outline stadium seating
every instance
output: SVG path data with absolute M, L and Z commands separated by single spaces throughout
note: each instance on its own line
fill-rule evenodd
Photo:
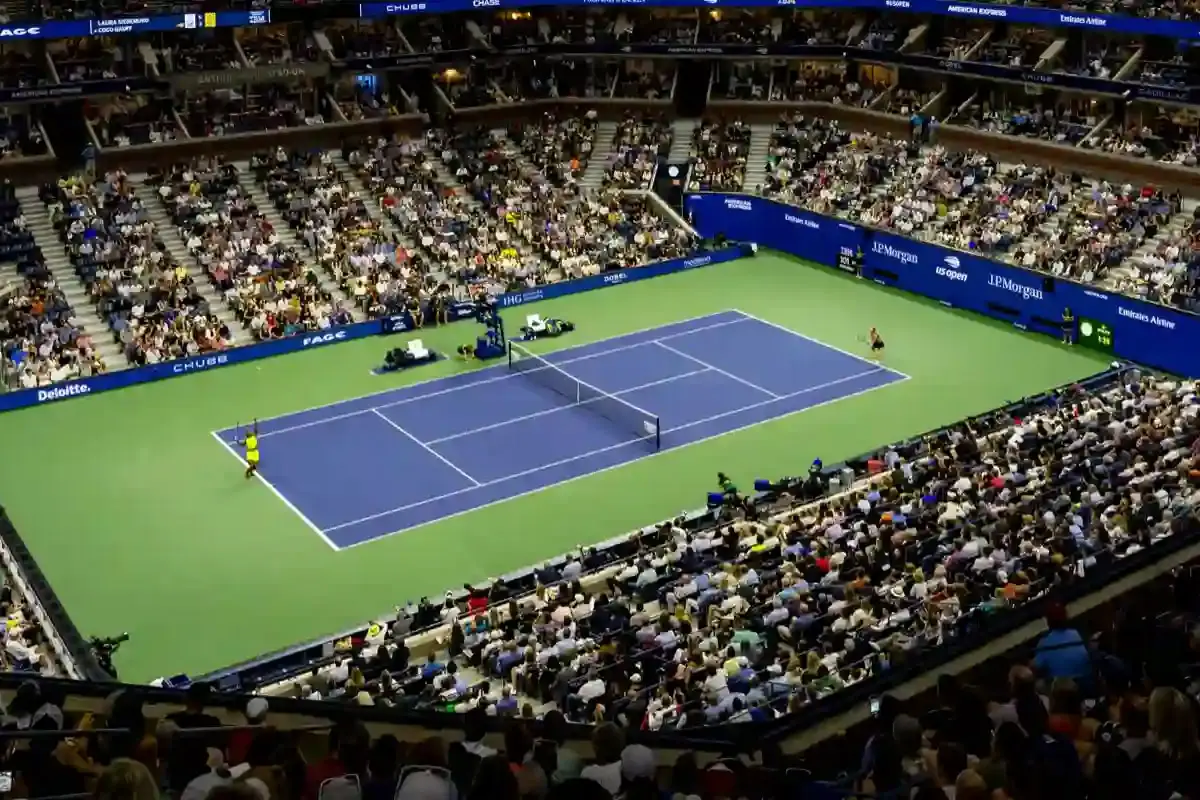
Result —
M 690 729 L 727 721 L 761 721 L 793 713 L 920 658 L 1084 573 L 1102 576 L 1117 563 L 1177 534 L 1193 535 L 1187 474 L 1197 433 L 1193 384 L 1133 376 L 1128 384 L 1102 383 L 1094 392 L 1075 387 L 855 461 L 858 480 L 847 490 L 815 503 L 805 498 L 825 487 L 802 482 L 758 506 L 747 497 L 697 524 L 680 518 L 651 529 L 610 553 L 589 548 L 536 568 L 516 582 L 492 582 L 435 605 L 423 601 L 369 632 L 360 654 L 336 656 L 328 667 L 264 691 L 269 694 L 352 700 L 414 709 L 450 706 L 460 712 L 481 706 L 498 716 L 541 715 L 554 708 L 576 721 L 611 720 L 650 730 Z M 1125 432 L 1152 420 L 1166 435 L 1153 457 L 1136 455 Z M 1005 532 L 987 520 L 999 503 L 1021 511 L 1040 523 Z M 1094 464 L 1126 465 L 1120 480 L 1088 485 Z M 1131 521 L 1145 506 L 1119 507 L 1127 486 L 1160 512 Z M 1053 466 L 1034 466 L 1033 451 L 1062 445 L 1065 449 Z M 395 690 L 378 694 L 380 669 L 407 676 Z M 415 632 L 432 624 L 448 650 L 430 649 Z M 1086 460 L 1068 455 L 1083 434 L 1091 440 Z M 409 665 L 409 653 L 424 646 L 429 654 L 424 663 Z
M 58 684 L 25 683 L 9 705 L 10 728 L 108 725 L 91 752 L 73 741 L 14 768 L 21 796 L 43 797 L 132 779 L 115 757 L 139 755 L 170 793 L 194 799 L 227 782 L 251 783 L 263 798 L 397 797 L 505 797 L 568 790 L 580 771 L 611 794 L 639 797 L 657 777 L 652 745 L 806 720 L 867 700 L 866 690 L 927 672 L 1015 620 L 1049 609 L 1051 652 L 1083 650 L 1056 601 L 1080 583 L 1104 584 L 1130 560 L 1196 535 L 1197 385 L 1138 373 L 1028 401 L 853 461 L 841 471 L 663 523 L 610 546 L 581 549 L 520 574 L 406 606 L 303 660 L 240 673 L 238 687 L 259 692 L 237 730 L 205 734 L 209 755 L 185 731 L 230 721 L 205 715 L 207 688 L 194 689 L 189 711 L 161 725 L 132 692 L 86 723 L 64 708 Z M 697 242 L 646 197 L 661 160 L 683 143 L 692 190 L 742 191 L 1082 282 L 1195 309 L 1200 211 L 1175 192 L 1025 163 L 938 142 L 936 127 L 889 135 L 855 129 L 831 116 L 788 114 L 767 125 L 722 112 L 682 130 L 653 114 L 543 111 L 495 129 L 461 114 L 449 128 L 347 141 L 341 149 L 263 149 L 244 166 L 202 157 L 150 174 L 157 201 L 138 195 L 123 175 L 48 185 L 42 193 L 80 282 L 133 365 L 210 352 L 239 343 L 198 280 L 260 341 L 352 322 L 332 286 L 369 319 L 408 311 L 420 320 L 443 299 L 463 300 L 688 255 Z M 808 771 L 832 797 L 1028 797 L 1110 797 L 1197 795 L 1195 709 L 1188 699 L 1196 588 L 1178 573 L 1169 579 L 1175 605 L 1100 631 L 1086 672 L 1065 672 L 1052 654 L 978 689 L 944 676 L 930 713 L 885 697 L 866 747 L 824 764 L 772 755 L 703 770 L 685 753 L 669 782 L 680 796 L 784 797 L 785 766 Z M 375 57 L 488 44 L 621 42 L 750 44 L 765 39 L 892 51 L 905 44 L 904 18 L 791 13 L 776 27 L 749 13 L 615 16 L 551 9 L 526 14 L 474 12 L 471 27 L 420 14 L 389 24 L 323 27 L 335 58 Z M 325 91 L 271 86 L 242 94 L 196 93 L 180 103 L 115 99 L 89 111 L 103 149 L 397 115 L 399 93 L 351 80 Z M 11 388 L 39 386 L 104 370 L 5 186 L 0 206 L 0 300 L 1 377 Z M 951 109 L 944 124 L 1193 166 L 1198 146 L 1185 127 L 1116 124 L 1102 106 L 979 94 Z M 671 98 L 674 63 L 543 61 L 439 74 L 437 85 L 456 113 L 544 98 Z M 727 61 L 714 70 L 711 100 L 827 102 L 916 119 L 942 95 L 937 89 L 879 82 L 831 63 L 758 66 Z M 175 32 L 158 39 L 163 73 L 321 60 L 317 38 L 294 29 L 284 36 L 268 30 L 199 45 Z M 973 21 L 950 24 L 929 53 L 1034 68 L 1054 41 L 1044 30 L 1013 28 L 995 36 Z M 0 658 L 6 669 L 55 674 L 60 670 L 24 599 L 6 586 L 0 596 L 10 626 Z M 455 713 L 465 743 L 433 739 L 410 748 L 367 733 L 363 720 L 423 719 L 433 712 Z M 124 76 L 126 67 L 101 45 L 56 48 L 49 57 L 65 82 Z M 292 700 L 340 720 L 325 743 L 300 738 L 262 725 L 268 709 Z M 1135 59 L 1127 47 L 1089 42 L 1053 67 L 1076 76 L 1112 77 Z M 35 154 L 38 135 L 22 118 L 11 120 L 2 153 Z M 592 730 L 594 763 L 585 768 L 563 731 Z M 155 731 L 157 753 L 115 733 L 128 725 Z M 142 202 L 160 204 L 176 231 L 154 224 Z M 36 81 L 17 56 L 2 81 Z M 1140 66 L 1143 75 L 1171 84 L 1171 66 Z M 1145 5 L 1145 16 L 1195 14 Z
M 0 186 L 0 334 L 0 377 L 7 388 L 31 388 L 104 371 L 105 365 L 95 353 L 90 338 L 84 334 L 55 276 L 46 268 L 42 254 L 26 224 L 24 213 L 11 185 Z

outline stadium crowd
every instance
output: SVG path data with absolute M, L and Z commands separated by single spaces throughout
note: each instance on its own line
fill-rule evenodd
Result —
M 83 377 L 104 371 L 105 366 L 94 350 L 92 341 L 82 330 L 56 278 L 47 268 L 42 254 L 28 228 L 26 218 L 11 183 L 5 182 L 0 185 L 0 260 L 6 267 L 11 264 L 15 269 L 0 279 L 0 380 L 6 388 L 33 388 L 76 377 Z
M 517 158 L 515 147 L 485 129 L 452 134 L 436 133 L 432 141 L 444 164 L 490 214 L 504 221 L 515 235 L 506 257 L 526 271 L 523 279 L 528 286 L 555 279 L 596 274 L 605 269 L 627 267 L 686 254 L 694 244 L 689 233 L 652 213 L 645 199 L 612 191 L 586 197 L 572 182 L 561 188 Z M 541 142 L 570 142 L 576 123 L 570 120 L 560 133 L 547 133 L 543 126 L 536 135 Z M 526 253 L 533 249 L 546 270 L 529 269 Z M 560 166 L 558 175 L 565 179 L 567 171 Z
M 856 460 L 849 484 L 811 475 L 760 506 L 725 479 L 725 500 L 699 523 L 679 518 L 606 550 L 588 548 L 537 567 L 527 576 L 448 593 L 444 602 L 399 606 L 394 617 L 338 644 L 335 658 L 295 679 L 288 694 L 346 705 L 461 714 L 465 738 L 401 744 L 387 735 L 374 741 L 352 714 L 333 726 L 325 756 L 304 762 L 294 734 L 266 724 L 277 686 L 248 701 L 244 725 L 222 736 L 204 683 L 190 689 L 187 710 L 148 725 L 136 691 L 113 697 L 93 723 L 110 731 L 85 752 L 70 742 L 20 749 L 10 762 L 30 797 L 81 790 L 115 770 L 136 770 L 154 791 L 195 798 L 242 782 L 268 800 L 325 796 L 351 774 L 344 796 L 405 798 L 658 797 L 655 752 L 626 740 L 637 730 L 688 731 L 719 723 L 750 723 L 798 712 L 885 671 L 916 667 L 927 652 L 976 634 L 1028 602 L 1043 599 L 1048 628 L 1031 652 L 1009 660 L 1008 683 L 978 685 L 943 674 L 933 697 L 902 702 L 884 695 L 860 738 L 832 744 L 840 760 L 817 764 L 765 746 L 754 761 L 719 761 L 703 771 L 687 753 L 672 770 L 669 790 L 683 797 L 785 797 L 782 781 L 837 775 L 844 790 L 893 797 L 1025 800 L 1194 797 L 1200 792 L 1194 663 L 1197 572 L 1175 572 L 1087 639 L 1056 599 L 1058 591 L 1172 537 L 1200 533 L 1197 384 L 1133 372 L 1094 388 L 1068 387 Z M 8 727 L 50 731 L 68 726 L 61 697 L 30 682 L 6 709 Z M 567 722 L 591 723 L 594 758 L 583 758 L 567 740 Z M 435 651 L 416 659 L 407 647 L 430 627 L 440 630 Z M 499 722 L 504 744 L 488 733 Z
M 694 132 L 691 153 L 691 169 L 689 187 L 692 191 L 739 191 L 745 178 L 751 133 L 750 126 L 740 120 L 729 120 L 703 120 Z
M 127 174 L 116 171 L 95 182 L 80 179 L 64 180 L 42 189 L 42 199 L 70 257 L 76 274 L 87 289 L 101 319 L 107 321 L 131 365 L 145 365 L 221 349 L 233 342 L 233 335 L 220 323 L 197 292 L 190 272 L 182 265 L 174 262 Z
M 610 163 L 604 178 L 604 187 L 635 190 L 649 190 L 660 158 L 669 152 L 673 136 L 670 126 L 664 120 L 632 114 L 627 114 L 618 125 L 612 144 Z
M 260 212 L 246 188 L 241 185 L 237 168 L 221 159 L 200 158 L 151 175 L 150 182 L 154 185 L 187 250 L 255 340 L 280 338 L 306 330 L 317 330 L 349 321 L 344 311 L 336 308 L 296 249 L 285 244 L 266 216 Z M 287 152 L 270 154 L 275 160 L 287 162 Z M 261 160 L 257 157 L 251 161 L 252 170 Z

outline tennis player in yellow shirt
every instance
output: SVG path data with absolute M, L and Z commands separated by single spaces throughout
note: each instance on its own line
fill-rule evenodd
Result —
M 239 444 L 245 447 L 245 458 L 247 466 L 245 473 L 245 479 L 251 479 L 257 472 L 260 459 L 260 455 L 258 447 L 258 441 L 257 422 L 255 422 L 253 430 L 248 430 L 244 438 Z

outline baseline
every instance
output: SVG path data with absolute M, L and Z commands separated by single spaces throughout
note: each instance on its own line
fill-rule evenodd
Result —
M 291 501 L 260 472 L 256 472 L 255 477 L 276 497 L 308 527 L 314 532 L 331 548 L 336 551 L 343 549 L 328 536 L 325 531 L 314 523 Z M 237 452 L 232 445 L 221 437 L 218 432 L 214 431 L 210 435 L 240 464 L 245 465 L 245 461 Z
M 838 352 L 863 364 L 881 368 L 907 379 L 912 378 L 908 374 L 861 355 L 798 332 L 781 324 L 777 323 L 738 309 L 730 309 L 748 319 L 782 331 L 802 340 L 808 341 L 830 350 Z

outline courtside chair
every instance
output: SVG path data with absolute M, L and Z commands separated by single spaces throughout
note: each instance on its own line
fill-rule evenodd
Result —
M 418 339 L 414 339 L 408 343 L 407 348 L 409 355 L 415 360 L 426 360 L 429 356 L 429 351 L 424 345 L 422 340 Z

